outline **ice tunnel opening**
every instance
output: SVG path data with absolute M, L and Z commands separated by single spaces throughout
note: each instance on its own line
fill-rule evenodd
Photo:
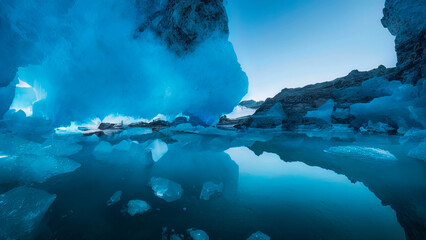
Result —
M 45 98 L 46 94 L 44 90 L 34 82 L 33 86 L 18 77 L 18 82 L 15 86 L 15 96 L 11 105 L 9 109 L 16 111 L 14 112 L 23 111 L 27 117 L 33 116 L 33 105 L 37 102 Z

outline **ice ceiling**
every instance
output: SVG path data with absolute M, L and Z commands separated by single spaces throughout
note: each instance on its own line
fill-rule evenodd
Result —
M 98 117 L 102 118 L 112 113 L 137 117 L 151 118 L 160 113 L 169 115 L 184 114 L 197 117 L 211 124 L 223 113 L 231 112 L 248 90 L 248 81 L 238 62 L 232 45 L 228 40 L 228 34 L 209 34 L 192 49 L 182 53 L 176 53 L 152 28 L 135 35 L 141 22 L 152 21 L 153 6 L 160 9 L 164 5 L 169 6 L 167 1 L 155 0 L 124 1 L 112 0 L 35 1 L 15 0 L 7 0 L 0 3 L 0 31 L 4 37 L 0 43 L 8 48 L 2 50 L 0 60 L 5 61 L 7 69 L 17 69 L 16 75 L 2 73 L 0 77 L 0 98 L 7 99 L 1 102 L 0 110 L 11 105 L 10 95 L 14 93 L 17 84 L 15 99 L 11 109 L 23 109 L 28 116 L 49 118 L 56 125 Z M 193 20 L 192 29 L 206 35 L 203 24 Z M 170 29 L 170 33 L 180 35 L 179 22 L 177 27 Z M 198 13 L 192 12 L 190 16 L 182 16 L 189 19 Z M 158 10 L 156 14 L 161 16 L 162 12 Z M 174 14 L 183 14 L 177 10 Z

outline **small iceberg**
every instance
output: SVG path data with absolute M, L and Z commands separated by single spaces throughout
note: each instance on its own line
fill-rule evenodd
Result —
M 107 206 L 110 206 L 117 202 L 119 202 L 121 199 L 122 191 L 120 190 L 118 191 L 116 191 L 110 198 L 107 202 Z
M 142 214 L 146 212 L 151 209 L 151 206 L 146 202 L 142 200 L 130 200 L 128 203 L 128 210 L 127 210 L 130 216 L 133 216 L 137 214 Z
M 151 185 L 155 195 L 160 198 L 164 199 L 167 202 L 172 202 L 180 199 L 183 193 L 183 190 L 180 184 L 177 183 L 168 179 L 159 177 L 152 177 L 150 181 L 150 185 Z
M 270 240 L 271 238 L 267 235 L 261 232 L 262 231 L 258 231 L 256 232 L 249 236 L 251 237 L 247 238 L 247 240 Z
M 217 184 L 211 181 L 204 183 L 203 186 L 200 196 L 200 199 L 205 200 L 209 200 L 211 196 L 217 192 L 219 193 L 223 191 L 223 183 Z
M 166 143 L 159 139 L 157 139 L 153 141 L 146 149 L 152 153 L 152 158 L 154 162 L 156 162 L 160 160 L 167 152 L 168 151 L 168 147 Z
M 382 149 L 370 147 L 360 146 L 340 146 L 336 147 L 331 147 L 327 150 L 324 150 L 324 152 L 335 155 L 343 156 L 352 158 L 357 159 L 361 159 L 386 160 L 390 160 L 394 161 L 398 159 L 394 155 L 388 151 Z
M 208 237 L 207 233 L 202 230 L 193 228 L 189 228 L 191 229 L 187 229 L 187 231 L 190 236 L 193 240 L 209 240 L 209 235 Z
M 95 148 L 93 151 L 94 155 L 98 155 L 107 154 L 111 153 L 113 151 L 113 147 L 112 146 L 109 142 L 103 141 L 101 141 Z
M 26 239 L 30 237 L 29 234 L 36 228 L 38 223 L 40 222 L 52 203 L 56 198 L 57 196 L 38 189 L 21 186 L 13 189 L 3 194 L 0 194 L 0 238 L 11 239 Z

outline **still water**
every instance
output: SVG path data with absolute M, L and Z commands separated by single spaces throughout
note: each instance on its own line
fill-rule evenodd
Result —
M 184 239 L 190 239 L 186 229 L 193 228 L 204 230 L 211 239 L 247 239 L 253 232 L 260 231 L 273 239 L 421 239 L 425 234 L 426 166 L 424 162 L 406 157 L 411 145 L 401 145 L 397 138 L 374 136 L 360 137 L 350 140 L 328 140 L 293 134 L 256 134 L 240 136 L 230 135 L 201 135 L 186 133 L 162 135 L 155 134 L 130 137 L 132 144 L 149 144 L 154 139 L 162 139 L 167 145 L 167 151 L 154 163 L 150 154 L 135 148 L 99 153 L 93 152 L 99 141 L 77 141 L 83 147 L 82 151 L 67 157 L 82 165 L 74 171 L 52 177 L 41 183 L 4 182 L 0 184 L 1 193 L 24 184 L 56 195 L 56 199 L 29 238 L 41 239 L 170 239 L 173 234 Z M 153 177 L 161 177 L 180 184 L 183 192 L 179 199 L 169 202 L 155 195 L 149 180 Z M 132 216 L 127 213 L 128 201 L 137 199 L 145 201 L 152 207 L 147 212 Z M 210 196 L 208 201 L 199 198 L 205 182 L 219 184 L 224 187 Z M 333 147 L 356 146 L 382 149 L 396 158 L 388 158 L 383 153 L 355 148 L 348 152 L 331 152 Z M 108 207 L 106 202 L 119 189 L 122 193 L 120 200 Z M 100 139 L 116 145 L 123 139 L 104 137 Z

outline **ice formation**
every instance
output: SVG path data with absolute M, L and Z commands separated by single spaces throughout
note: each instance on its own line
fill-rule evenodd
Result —
M 150 181 L 150 184 L 155 195 L 160 198 L 164 199 L 167 202 L 172 202 L 180 199 L 183 193 L 183 190 L 180 184 L 177 183 L 168 179 L 159 177 L 152 177 Z
M 416 159 L 422 160 L 426 162 L 426 140 L 422 141 L 417 147 L 414 148 L 409 151 L 408 156 L 409 156 Z
M 48 209 L 57 196 L 38 189 L 25 187 L 18 187 L 0 195 L 0 239 L 27 239 L 29 235 L 36 227 L 41 220 Z
M 119 202 L 121 199 L 122 191 L 120 190 L 118 191 L 116 191 L 110 198 L 107 202 L 107 206 L 110 206 L 117 202 Z
M 121 142 L 113 146 L 113 150 L 125 151 L 129 151 L 131 147 L 131 142 L 128 140 L 122 140 Z
M 340 146 L 336 147 L 331 147 L 327 150 L 323 151 L 330 154 L 338 155 L 342 155 L 350 158 L 362 160 L 391 160 L 393 161 L 398 159 L 393 155 L 393 154 L 388 151 L 382 149 L 370 147 L 360 146 Z
M 213 182 L 209 181 L 209 182 L 204 183 L 200 194 L 200 199 L 205 200 L 209 200 L 211 196 L 217 192 L 219 193 L 223 191 L 223 183 L 217 184 L 216 184 Z
M 151 206 L 146 202 L 142 200 L 130 200 L 128 203 L 128 211 L 129 215 L 133 216 L 137 214 L 142 214 L 146 212 L 151 209 Z
M 160 160 L 163 155 L 167 153 L 168 149 L 168 147 L 166 143 L 159 139 L 155 139 L 146 149 L 150 151 L 151 151 L 153 161 L 156 162 Z
M 190 235 L 193 240 L 209 240 L 209 235 L 208 237 L 207 233 L 202 230 L 193 228 L 189 228 L 191 229 L 187 229 L 188 234 Z
M 249 236 L 251 237 L 247 238 L 247 240 L 270 240 L 271 238 L 267 235 L 261 232 L 262 231 L 258 231 L 256 232 Z
M 129 116 L 151 118 L 160 113 L 175 115 L 182 112 L 200 118 L 205 122 L 212 123 L 219 118 L 221 114 L 231 112 L 248 90 L 248 81 L 238 62 L 232 45 L 228 40 L 228 20 L 222 0 L 206 1 L 197 0 L 183 1 L 141 0 L 134 1 L 98 0 L 88 2 L 83 0 L 47 1 L 6 0 L 0 2 L 1 62 L 7 64 L 0 67 L 0 115 L 6 112 L 13 100 L 16 84 L 15 75 L 36 89 L 36 94 L 47 93 L 32 106 L 33 117 L 46 116 L 56 124 L 67 124 L 72 120 L 81 121 L 91 117 L 104 117 L 112 113 L 116 113 Z
M 94 152 L 95 155 L 99 155 L 111 153 L 113 150 L 113 145 L 112 147 L 111 143 L 105 141 L 101 141 L 95 148 L 93 152 Z
M 330 123 L 331 121 L 331 116 L 333 111 L 334 105 L 334 101 L 331 99 L 321 106 L 316 110 L 310 111 L 308 111 L 305 117 L 310 117 L 324 120 L 325 122 Z

